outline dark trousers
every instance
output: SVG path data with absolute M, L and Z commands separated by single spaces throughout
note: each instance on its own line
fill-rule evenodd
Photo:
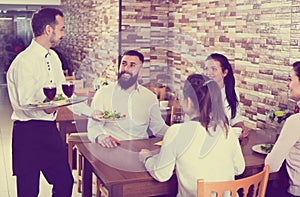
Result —
M 68 164 L 64 162 L 63 162 L 45 169 L 40 170 L 49 184 L 53 185 L 52 192 L 52 196 L 55 197 L 71 197 L 72 195 L 72 190 L 74 181 Z M 37 197 L 39 193 L 40 171 L 35 171 L 24 175 L 17 176 L 17 191 L 18 197 Z
M 49 184 L 53 185 L 52 194 L 53 197 L 71 197 L 74 180 L 70 169 L 68 163 L 66 146 L 65 145 L 61 138 L 55 121 L 48 121 L 32 120 L 23 122 L 15 120 L 13 128 L 12 151 L 13 174 L 17 176 L 17 189 L 18 197 L 37 197 L 39 192 L 39 185 L 40 171 L 44 176 Z

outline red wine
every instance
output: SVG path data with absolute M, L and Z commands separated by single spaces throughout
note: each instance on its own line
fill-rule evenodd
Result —
M 56 87 L 44 87 L 43 90 L 44 93 L 47 98 L 47 99 L 51 101 L 52 100 L 54 100 L 56 93 Z
M 65 95 L 69 98 L 73 95 L 74 91 L 74 84 L 62 84 L 62 89 Z

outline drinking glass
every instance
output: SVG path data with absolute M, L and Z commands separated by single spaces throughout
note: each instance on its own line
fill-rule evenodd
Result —
M 49 84 L 45 86 L 44 85 L 43 90 L 44 94 L 50 102 L 50 104 L 53 104 L 53 101 L 55 97 L 56 93 L 56 86 L 53 84 Z
M 68 98 L 67 101 L 69 102 L 71 101 L 70 97 L 71 98 L 74 92 L 74 88 L 75 88 L 74 84 L 71 82 L 67 82 L 62 84 L 62 89 L 64 93 Z

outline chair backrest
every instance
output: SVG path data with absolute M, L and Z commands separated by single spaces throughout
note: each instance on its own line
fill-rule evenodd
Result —
M 170 121 L 170 125 L 174 124 L 175 123 L 182 123 L 184 120 L 184 114 L 181 107 L 179 106 L 171 106 Z
M 204 182 L 204 180 L 203 179 L 199 179 L 197 185 L 198 183 L 198 197 L 211 197 L 212 193 L 212 192 L 216 192 L 218 197 L 222 197 L 224 192 L 232 191 L 231 192 L 231 197 L 236 197 L 238 191 L 239 195 L 243 195 L 243 197 L 250 196 L 249 193 L 253 197 L 264 197 L 265 195 L 268 180 L 269 172 L 269 167 L 267 164 L 262 171 L 254 175 L 244 178 L 236 180 L 231 181 L 217 182 Z
M 158 100 L 161 101 L 165 99 L 166 91 L 166 87 L 164 86 L 160 87 L 149 87 L 147 88 L 153 92 L 153 93 L 157 95 Z

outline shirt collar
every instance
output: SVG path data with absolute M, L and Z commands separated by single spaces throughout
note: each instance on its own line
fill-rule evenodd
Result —
M 140 89 L 142 85 L 140 85 L 137 81 L 137 84 L 136 89 L 131 92 L 131 93 L 135 91 L 140 92 Z M 123 91 L 126 92 L 126 90 L 122 89 L 117 80 L 116 85 L 116 86 L 118 89 Z
M 33 39 L 31 43 L 32 48 L 37 55 L 40 56 L 46 57 L 47 54 L 51 54 L 50 52 L 51 50 L 48 51 L 48 50 L 43 47 L 43 46 L 38 43 Z

